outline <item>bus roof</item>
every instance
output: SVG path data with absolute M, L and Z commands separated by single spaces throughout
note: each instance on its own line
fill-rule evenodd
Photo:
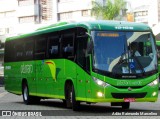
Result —
M 94 21 L 78 22 L 71 22 L 73 23 L 66 22 L 62 22 L 54 24 L 44 27 L 40 28 L 33 32 L 20 35 L 12 37 L 7 38 L 6 41 L 11 40 L 20 39 L 18 38 L 23 38 L 27 37 L 34 36 L 47 33 L 53 32 L 55 31 L 59 31 L 71 28 L 80 27 L 87 28 L 89 30 L 110 30 L 115 31 L 119 30 L 124 31 L 149 31 L 151 30 L 148 25 L 146 25 L 142 23 L 127 22 L 121 21 L 109 21 L 98 20 Z

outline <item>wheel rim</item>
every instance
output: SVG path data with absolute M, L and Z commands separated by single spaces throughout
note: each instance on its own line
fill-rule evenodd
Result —
M 25 86 L 24 91 L 24 100 L 27 100 L 28 98 L 28 91 L 27 86 Z
M 72 90 L 70 93 L 70 102 L 72 105 Z

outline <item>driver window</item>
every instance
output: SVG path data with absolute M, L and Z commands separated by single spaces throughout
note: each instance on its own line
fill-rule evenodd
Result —
M 86 57 L 86 53 L 87 45 L 88 37 L 85 36 L 85 35 L 87 31 L 86 29 L 82 28 L 77 28 L 77 37 L 76 42 L 77 40 L 76 45 L 77 49 L 75 50 L 77 51 L 76 54 L 76 61 L 81 67 L 85 69 L 86 67 L 88 71 L 89 70 L 88 66 L 89 68 L 89 63 L 85 63 L 87 62 Z

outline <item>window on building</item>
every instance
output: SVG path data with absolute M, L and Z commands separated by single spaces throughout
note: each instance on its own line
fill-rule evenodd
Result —
M 34 4 L 34 0 L 18 0 L 18 5 L 21 6 L 33 5 Z
M 58 20 L 65 20 L 73 18 L 72 17 L 72 12 L 67 12 L 63 13 L 59 13 L 58 18 Z
M 6 28 L 6 34 L 9 34 L 10 33 L 9 28 Z
M 51 20 L 52 18 L 53 4 L 52 6 L 53 2 L 52 0 L 41 0 L 40 2 L 41 6 L 41 10 L 42 20 L 46 21 L 47 20 Z
M 148 14 L 148 12 L 146 11 L 138 11 L 140 12 L 136 12 L 135 15 L 136 17 L 141 16 L 147 16 Z
M 74 0 L 58 0 L 58 2 L 67 2 L 72 1 Z
M 0 28 L 0 35 L 4 35 L 5 33 L 5 28 Z
M 5 16 L 5 12 L 0 12 L 0 18 L 6 17 Z
M 14 15 L 15 11 L 8 11 L 10 12 L 6 12 L 6 17 L 11 17 L 15 16 L 15 13 Z
M 26 16 L 24 17 L 19 17 L 19 23 L 31 23 L 35 21 L 35 17 L 33 16 Z
M 82 10 L 82 16 L 85 17 L 89 16 L 89 11 L 87 10 Z

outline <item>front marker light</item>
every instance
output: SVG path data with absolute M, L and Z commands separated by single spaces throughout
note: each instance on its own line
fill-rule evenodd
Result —
M 153 92 L 152 95 L 152 96 L 156 96 L 157 94 L 157 92 Z
M 102 92 L 97 92 L 97 96 L 99 97 L 103 97 L 104 96 Z
M 154 86 L 158 84 L 159 82 L 159 78 L 158 78 L 147 85 L 152 86 Z
M 105 87 L 110 85 L 109 84 L 101 80 L 94 77 L 93 78 L 94 81 L 97 85 Z

